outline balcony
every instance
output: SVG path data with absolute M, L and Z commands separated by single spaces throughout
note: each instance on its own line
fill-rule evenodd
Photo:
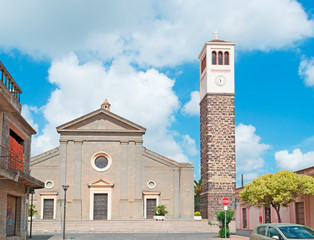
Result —
M 29 164 L 28 164 L 16 154 L 8 149 L 0 145 L 0 167 L 4 169 L 14 171 L 19 171 L 27 173 L 25 174 L 29 173 Z
M 0 110 L 9 111 L 9 112 L 16 111 L 21 112 L 20 95 L 22 91 L 11 75 L 0 61 L 0 91 Z
M 10 180 L 16 182 L 18 182 L 35 189 L 38 188 L 42 188 L 44 187 L 44 183 L 30 175 L 29 167 L 29 163 L 26 161 L 24 161 L 17 155 L 8 149 L 0 145 L 0 181 L 3 180 Z

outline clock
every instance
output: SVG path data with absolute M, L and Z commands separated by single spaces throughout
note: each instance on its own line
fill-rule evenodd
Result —
M 223 86 L 226 82 L 226 81 L 225 77 L 221 76 L 218 76 L 215 81 L 218 86 Z

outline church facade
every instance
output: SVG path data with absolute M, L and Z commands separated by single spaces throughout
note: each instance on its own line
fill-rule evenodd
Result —
M 194 191 L 193 187 L 194 171 L 193 163 L 180 163 L 149 150 L 143 146 L 143 139 L 146 129 L 111 112 L 109 102 L 105 101 L 101 108 L 57 127 L 57 131 L 60 135 L 60 146 L 56 148 L 31 158 L 31 170 L 33 176 L 45 182 L 45 188 L 37 191 L 34 195 L 34 202 L 35 208 L 38 212 L 37 218 L 44 219 L 58 220 L 61 218 L 64 196 L 63 184 L 69 185 L 66 195 L 67 219 L 86 220 L 112 220 L 135 219 L 149 219 L 154 217 L 156 205 L 165 205 L 168 211 L 167 218 L 172 219 L 192 219 L 194 207 Z

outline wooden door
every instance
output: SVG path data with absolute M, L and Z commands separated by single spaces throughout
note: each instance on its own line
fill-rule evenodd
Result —
M 44 199 L 43 214 L 43 219 L 53 219 L 54 211 L 54 199 Z
M 303 225 L 305 224 L 304 217 L 304 203 L 302 202 L 297 202 L 296 204 L 295 202 L 296 216 L 296 222 L 297 224 L 301 224 Z
M 7 199 L 7 209 L 6 226 L 6 232 L 7 236 L 10 236 L 15 235 L 16 223 L 16 206 L 17 198 L 13 196 L 9 196 L 8 194 Z
M 108 202 L 108 194 L 94 194 L 94 220 L 107 220 Z
M 156 212 L 155 208 L 156 206 L 156 201 L 157 203 L 156 199 L 146 199 L 146 218 L 148 219 L 152 219 L 154 216 Z
M 247 228 L 247 209 L 245 208 L 242 209 L 243 223 L 243 228 Z

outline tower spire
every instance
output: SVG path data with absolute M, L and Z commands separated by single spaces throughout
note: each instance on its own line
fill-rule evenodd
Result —
M 101 108 L 103 108 L 105 110 L 110 111 L 110 107 L 111 105 L 107 99 L 105 99 L 105 100 L 101 106 Z

